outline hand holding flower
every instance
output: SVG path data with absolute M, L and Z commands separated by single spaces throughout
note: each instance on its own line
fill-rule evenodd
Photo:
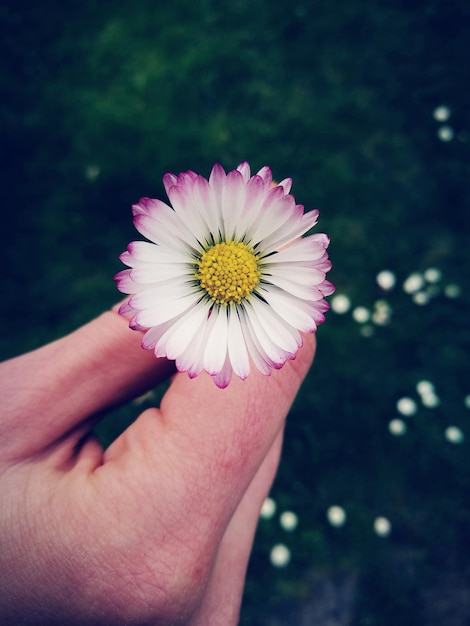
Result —
M 267 378 L 255 370 L 245 382 L 235 378 L 229 388 L 220 391 L 204 372 L 195 381 L 177 373 L 160 407 L 145 411 L 105 452 L 90 432 L 101 411 L 143 393 L 174 371 L 172 364 L 140 348 L 141 334 L 130 331 L 124 318 L 110 311 L 74 333 L 40 349 L 0 365 L 0 394 L 2 405 L 0 451 L 0 620 L 2 624 L 97 625 L 151 624 L 236 625 L 246 569 L 261 504 L 269 490 L 278 463 L 284 419 L 314 354 L 313 335 L 306 336 L 296 358 Z

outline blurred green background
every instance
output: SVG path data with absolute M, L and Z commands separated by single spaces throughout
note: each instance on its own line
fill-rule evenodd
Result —
M 289 416 L 282 464 L 271 495 L 276 509 L 264 511 L 250 564 L 241 619 L 243 625 L 312 624 L 322 626 L 463 625 L 470 622 L 470 479 L 468 457 L 470 390 L 468 370 L 469 336 L 468 174 L 469 122 L 469 4 L 464 0 L 367 1 L 247 0 L 76 2 L 1 1 L 0 100 L 2 228 L 2 359 L 23 352 L 70 331 L 119 299 L 111 277 L 121 268 L 117 256 L 135 236 L 129 206 L 143 195 L 164 198 L 161 175 L 191 169 L 207 176 L 214 161 L 231 170 L 246 159 L 254 170 L 270 164 L 276 179 L 292 176 L 296 201 L 321 210 L 319 230 L 331 235 L 332 280 L 338 287 L 326 324 L 318 331 L 318 356 Z M 110 415 L 100 434 L 108 440 L 142 409 L 134 404 Z M 376 277 L 385 269 L 396 282 L 393 288 Z M 429 381 L 427 396 L 416 384 Z

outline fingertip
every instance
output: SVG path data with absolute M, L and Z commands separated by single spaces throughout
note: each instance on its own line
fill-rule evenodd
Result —
M 299 373 L 304 377 L 307 373 L 314 359 L 316 351 L 317 343 L 316 337 L 315 333 L 302 333 L 303 343 L 297 354 L 296 358 L 293 362 L 297 361 L 299 368 Z
M 223 416 L 232 414 L 238 418 L 248 412 L 254 407 L 261 407 L 263 413 L 270 410 L 274 413 L 286 414 L 290 407 L 312 363 L 316 347 L 316 340 L 314 334 L 304 334 L 303 343 L 294 359 L 287 361 L 280 369 L 274 370 L 268 376 L 261 373 L 252 362 L 249 376 L 244 379 L 234 375 L 228 385 L 223 388 L 217 386 L 213 378 L 204 371 L 194 378 L 182 372 L 176 374 L 169 389 L 163 398 L 161 406 L 163 412 L 173 416 L 178 413 L 195 415 L 199 412 L 206 415 Z M 283 401 L 278 404 L 281 396 Z

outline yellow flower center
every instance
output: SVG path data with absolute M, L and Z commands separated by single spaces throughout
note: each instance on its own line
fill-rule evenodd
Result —
M 258 284 L 261 272 L 258 267 L 257 259 L 253 249 L 242 242 L 227 241 L 216 244 L 204 251 L 197 263 L 197 270 L 195 275 L 201 286 L 215 303 L 225 305 L 232 302 L 239 303 L 245 298 L 250 295 Z

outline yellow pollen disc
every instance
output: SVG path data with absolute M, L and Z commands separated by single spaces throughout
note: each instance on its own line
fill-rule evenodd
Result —
M 259 282 L 260 272 L 255 254 L 252 248 L 241 242 L 226 241 L 216 244 L 202 253 L 201 258 L 196 262 L 197 268 L 195 276 L 199 281 L 201 286 L 207 293 L 213 301 L 219 304 L 226 305 L 231 302 L 239 303 L 245 298 L 250 295 Z

